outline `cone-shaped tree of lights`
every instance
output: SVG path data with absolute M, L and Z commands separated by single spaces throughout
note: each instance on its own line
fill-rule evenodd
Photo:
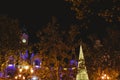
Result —
M 82 46 L 80 46 L 79 58 L 78 63 L 78 72 L 76 78 L 76 80 L 89 80 L 88 74 L 87 71 L 85 64 L 84 54 L 83 53 Z

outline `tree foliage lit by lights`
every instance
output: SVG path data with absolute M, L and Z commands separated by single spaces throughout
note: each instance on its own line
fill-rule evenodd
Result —
M 105 70 L 110 68 L 111 69 L 116 72 L 119 71 L 120 67 L 119 63 L 120 59 L 120 54 L 119 56 L 120 48 L 120 44 L 118 44 L 120 39 L 119 35 L 120 35 L 119 29 L 120 23 L 119 25 L 120 19 L 120 13 L 119 15 L 120 9 L 119 0 L 64 0 L 69 3 L 70 3 L 70 6 L 71 10 L 75 12 L 75 16 L 80 22 L 82 28 L 86 28 L 87 31 L 93 30 L 87 36 L 87 38 L 90 42 L 91 43 L 87 45 L 92 47 L 89 47 L 88 51 L 90 55 L 87 58 L 87 63 L 89 67 L 90 72 L 95 70 L 97 73 L 97 69 L 98 71 L 99 67 L 103 69 L 100 70 Z M 94 33 L 93 27 L 96 31 Z M 103 30 L 98 30 L 101 29 Z
M 18 48 L 20 40 L 20 32 L 21 32 L 19 28 L 19 24 L 17 20 L 12 19 L 6 16 L 0 16 L 0 38 L 1 36 L 0 41 L 0 49 L 3 49 L 1 50 L 5 49 L 10 50 L 14 50 Z
M 37 35 L 39 39 L 39 43 L 36 45 L 40 46 L 38 47 L 41 54 L 42 52 L 43 57 L 41 58 L 43 58 L 43 62 L 45 62 L 45 66 L 49 67 L 47 68 L 50 69 L 50 67 L 53 67 L 53 70 L 55 67 L 56 71 L 55 69 L 56 72 L 54 72 L 54 69 L 52 73 L 57 73 L 54 75 L 52 75 L 54 79 L 60 76 L 58 76 L 59 72 L 60 67 L 61 68 L 63 69 L 64 67 L 68 68 L 71 66 L 69 66 L 70 64 L 69 63 L 72 58 L 72 54 L 76 55 L 75 52 L 75 48 L 77 48 L 79 44 L 78 43 L 79 41 L 76 42 L 75 39 L 75 37 L 78 37 L 75 35 L 79 34 L 79 31 L 76 26 L 71 26 L 71 30 L 70 28 L 68 32 L 68 29 L 67 31 L 63 30 L 60 29 L 60 25 L 58 24 L 57 23 L 54 17 L 53 16 L 52 22 L 48 23 L 48 25 L 46 25 L 46 27 L 37 33 Z M 75 44 L 77 45 L 72 45 Z M 67 76 L 69 76 L 68 74 Z M 75 27 L 77 28 L 74 28 Z
M 120 63 L 119 65 L 120 59 L 120 44 L 118 44 L 120 40 L 119 33 L 118 25 L 107 26 L 106 31 L 106 35 L 100 39 L 96 33 L 91 33 L 87 34 L 81 26 L 85 26 L 89 26 L 87 23 L 83 22 L 80 26 L 76 25 L 71 25 L 68 29 L 64 30 L 60 28 L 62 26 L 56 22 L 56 18 L 53 17 L 52 21 L 50 22 L 46 25 L 43 26 L 45 27 L 36 33 L 36 34 L 39 39 L 39 42 L 33 45 L 34 46 L 30 45 L 31 52 L 33 49 L 36 56 L 40 58 L 42 62 L 41 69 L 37 70 L 34 74 L 44 79 L 48 79 L 50 78 L 54 80 L 58 79 L 60 72 L 61 67 L 66 69 L 65 70 L 65 75 L 67 79 L 70 78 L 70 74 L 69 76 L 70 71 L 68 70 L 67 72 L 67 69 L 73 67 L 77 67 L 74 65 L 70 66 L 70 60 L 75 59 L 73 60 L 78 60 L 78 54 L 76 53 L 80 53 L 76 50 L 80 47 L 79 46 L 82 39 L 82 42 L 83 50 L 85 54 L 86 66 L 91 80 L 95 80 L 99 77 L 101 77 L 103 71 L 112 78 L 114 73 L 116 78 L 120 73 L 117 71 L 120 71 Z M 7 61 L 10 56 L 14 55 L 13 57 L 17 60 L 15 56 L 14 54 L 14 50 L 18 50 L 20 48 L 19 44 L 20 38 L 20 30 L 18 27 L 18 21 L 14 20 L 9 19 L 11 18 L 0 16 L 0 37 L 1 35 L 0 42 L 0 46 L 1 54 L 2 54 L 4 50 L 8 52 L 4 52 L 8 54 L 4 55 L 4 61 Z M 85 21 L 83 20 L 85 20 L 91 16 L 95 15 L 104 18 L 104 16 L 101 16 L 102 12 L 107 9 L 106 8 L 99 12 L 99 8 L 95 14 L 94 7 L 92 11 L 91 7 L 93 2 L 96 3 L 101 1 L 99 0 L 95 0 L 97 1 L 91 0 L 88 1 L 78 0 L 82 2 L 81 3 L 80 5 L 84 5 L 83 9 L 79 6 L 79 8 L 75 6 L 77 5 L 73 2 L 77 0 L 69 0 L 69 1 L 74 3 L 73 7 L 77 9 L 82 9 L 80 13 L 82 17 L 78 19 Z M 72 73 L 75 77 L 76 71 Z M 116 4 L 117 0 L 114 0 L 115 2 Z M 24 44 L 20 46 L 26 46 Z M 2 58 L 2 57 L 0 54 L 0 58 Z M 87 21 L 89 22 L 89 18 Z M 88 15 L 86 14 L 91 13 Z M 86 5 L 89 4 L 89 6 Z M 113 17 L 112 20 L 114 19 Z
M 0 65 L 1 64 L 6 61 L 7 61 L 7 57 L 11 55 L 13 55 L 13 53 L 19 49 L 20 43 L 19 44 L 20 40 L 20 34 L 21 30 L 19 29 L 19 25 L 18 20 L 14 19 L 9 18 L 11 17 L 5 16 L 0 16 L 0 60 L 1 58 L 0 62 L 1 61 Z
M 120 53 L 119 47 L 120 49 L 120 44 L 116 44 L 119 43 L 119 31 L 115 29 L 116 30 L 112 29 L 107 29 L 110 30 L 106 32 L 108 32 L 107 35 L 107 36 L 100 40 L 96 40 L 98 39 L 92 36 L 92 39 L 91 39 L 93 46 L 91 47 L 90 48 L 88 51 L 90 55 L 88 56 L 87 60 L 86 64 L 87 62 L 88 69 L 90 72 L 91 73 L 91 71 L 94 72 L 92 75 L 90 73 L 89 75 L 92 76 L 92 80 L 93 80 L 93 75 L 94 77 L 95 80 L 96 80 L 96 75 L 93 74 L 99 74 L 99 77 L 103 71 L 109 70 L 110 72 L 111 73 L 106 72 L 113 79 L 120 74 L 119 71 L 120 67 L 119 63 L 120 59 L 119 51 Z M 115 72 L 113 73 L 117 75 L 113 77 L 112 71 L 113 72 Z
M 120 60 L 119 57 L 119 47 L 120 45 L 116 43 L 119 43 L 119 31 L 113 26 L 111 26 L 115 28 L 116 29 L 112 29 L 110 28 L 106 30 L 106 36 L 108 37 L 102 37 L 104 38 L 100 39 L 99 38 L 95 33 L 91 33 L 88 35 L 84 36 L 85 39 L 86 36 L 87 41 L 91 41 L 90 42 L 90 45 L 88 42 L 86 43 L 82 37 L 83 33 L 81 32 L 83 32 L 79 26 L 75 25 L 72 25 L 68 28 L 70 29 L 64 30 L 60 29 L 59 28 L 61 26 L 54 24 L 49 23 L 45 28 L 37 33 L 38 36 L 40 41 L 39 48 L 40 52 L 47 56 L 50 55 L 44 60 L 48 60 L 48 63 L 51 64 L 51 61 L 54 65 L 60 60 L 58 59 L 57 61 L 57 55 L 61 60 L 59 65 L 62 65 L 64 67 L 69 66 L 67 62 L 66 64 L 64 60 L 67 58 L 68 62 L 71 58 L 72 60 L 72 56 L 75 55 L 74 59 L 76 60 L 78 59 L 76 51 L 79 45 L 80 45 L 80 41 L 83 40 L 83 49 L 85 53 L 85 57 L 88 70 L 88 72 L 96 72 L 97 73 L 92 73 L 94 74 L 89 76 L 91 76 L 90 80 L 91 78 L 92 80 L 94 75 L 94 80 L 95 78 L 95 74 L 97 74 L 99 68 L 103 68 L 100 70 L 105 70 L 110 69 L 110 70 L 115 72 L 115 70 L 117 75 L 118 71 L 118 70 L 120 66 L 118 63 L 119 61 L 114 60 L 116 59 Z M 115 35 L 116 37 L 114 37 Z M 115 38 L 115 40 L 113 39 Z M 46 51 L 47 49 L 47 53 Z M 48 66 L 50 66 L 49 64 Z M 58 66 L 57 64 L 56 66 Z M 45 54 L 46 53 L 48 54 Z M 55 55 L 52 55 L 53 54 Z M 51 59 L 53 60 L 50 60 Z
M 76 15 L 75 15 L 77 19 L 81 20 L 88 19 L 91 17 L 96 16 L 103 18 L 105 21 L 110 22 L 120 22 L 120 13 L 119 15 L 120 9 L 119 3 L 120 1 L 118 0 L 64 0 L 66 1 L 70 3 L 71 3 L 71 10 L 75 11 Z

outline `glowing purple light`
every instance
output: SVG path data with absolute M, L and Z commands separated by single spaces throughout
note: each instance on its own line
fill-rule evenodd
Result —
M 13 64 L 9 64 L 8 67 L 13 67 L 15 65 Z
M 3 77 L 3 73 L 1 71 L 0 73 L 0 77 Z
M 37 65 L 34 67 L 39 68 L 41 67 Z
M 36 59 L 33 63 L 33 64 L 35 67 L 36 68 L 40 68 L 41 66 L 41 61 L 38 59 Z

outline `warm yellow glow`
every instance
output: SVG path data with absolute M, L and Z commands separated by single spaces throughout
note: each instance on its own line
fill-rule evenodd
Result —
M 23 75 L 20 74 L 17 76 L 21 77 Z
M 109 79 L 111 78 L 107 76 L 107 79 Z
M 103 79 L 104 79 L 104 76 L 100 77 Z
M 109 80 L 111 78 L 107 75 L 105 74 L 101 76 L 101 78 L 102 80 L 106 79 Z
M 25 79 L 24 75 L 23 78 L 24 79 Z
M 15 80 L 16 79 L 19 77 L 15 76 Z
M 106 77 L 106 74 L 103 75 Z
M 63 70 L 67 70 L 67 68 L 63 68 Z
M 26 39 L 22 39 L 22 42 L 25 43 L 27 42 Z
M 29 69 L 29 66 L 27 66 L 23 67 L 27 70 Z
M 31 73 L 35 72 L 33 71 L 35 70 L 31 69 Z
M 19 72 L 22 72 L 22 69 L 19 69 Z

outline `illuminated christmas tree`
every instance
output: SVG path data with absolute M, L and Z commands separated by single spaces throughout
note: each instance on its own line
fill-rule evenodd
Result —
M 87 71 L 85 64 L 84 54 L 83 53 L 82 46 L 80 46 L 79 60 L 78 63 L 78 72 L 76 78 L 76 80 L 89 80 L 89 79 Z

